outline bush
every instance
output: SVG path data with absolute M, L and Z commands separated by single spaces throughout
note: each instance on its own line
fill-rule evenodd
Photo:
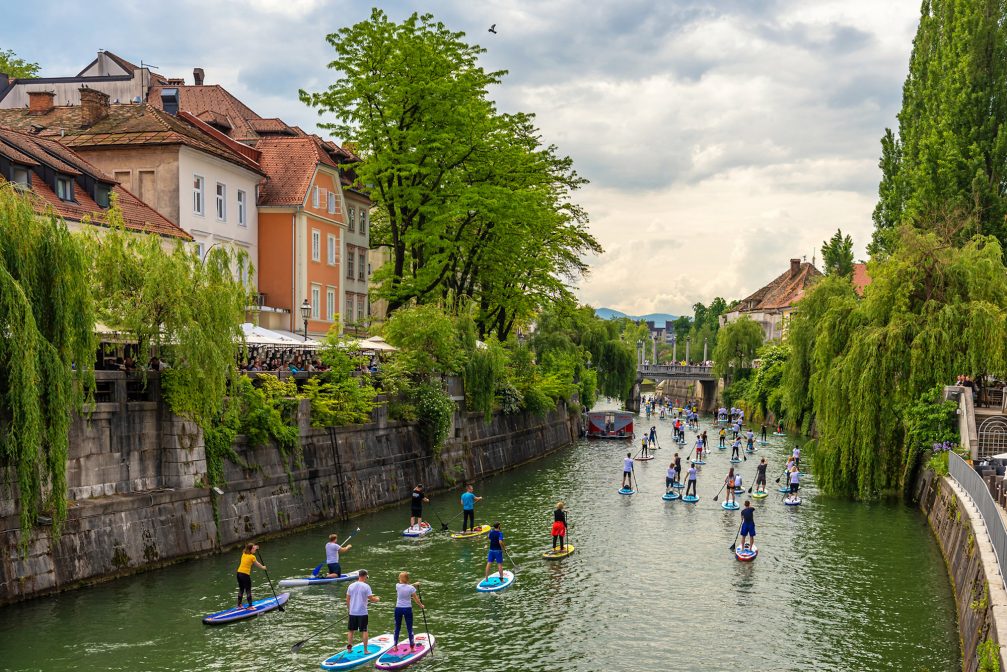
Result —
M 412 402 L 415 407 L 421 437 L 429 448 L 437 455 L 440 451 L 449 433 L 455 408 L 455 403 L 447 394 L 442 385 L 438 382 L 431 381 L 419 384 L 414 389 L 412 395 Z

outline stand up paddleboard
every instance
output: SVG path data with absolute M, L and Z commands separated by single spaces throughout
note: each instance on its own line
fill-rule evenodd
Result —
M 801 505 L 802 501 L 800 497 L 788 497 L 784 499 L 784 504 L 788 506 L 797 506 Z
M 251 608 L 235 607 L 204 616 L 202 622 L 208 625 L 218 625 L 251 618 L 256 616 L 279 608 L 289 600 L 290 593 L 282 593 L 277 596 L 254 601 Z
M 773 431 L 773 436 L 786 436 L 786 433 L 774 432 Z
M 686 495 L 681 498 L 682 501 L 686 503 L 695 503 L 699 501 L 698 497 L 694 495 Z
M 647 456 L 645 457 L 638 457 L 634 458 L 634 460 L 639 461 L 647 461 L 655 459 L 655 457 L 653 456 Z
M 499 572 L 495 572 L 485 579 L 477 583 L 476 589 L 480 592 L 494 592 L 502 590 L 511 585 L 514 581 L 514 574 L 508 570 L 504 570 L 503 575 L 503 580 L 501 580 Z
M 561 559 L 567 557 L 573 553 L 575 549 L 575 545 L 566 543 L 562 551 L 558 549 L 553 549 L 543 552 L 542 557 L 546 559 Z
M 432 531 L 433 529 L 429 523 L 423 522 L 418 529 L 416 526 L 411 526 L 402 532 L 402 536 L 414 538 L 424 536 Z
M 768 492 L 753 492 L 752 497 L 756 499 L 762 499 L 768 497 Z
M 419 633 L 414 636 L 415 648 L 411 648 L 407 639 L 380 656 L 375 663 L 375 668 L 381 670 L 398 670 L 413 664 L 427 655 L 437 643 L 434 636 L 427 633 Z
M 725 445 L 723 446 L 718 446 L 718 450 L 726 450 L 729 448 Z
M 739 546 L 736 548 L 735 553 L 737 560 L 744 562 L 751 562 L 758 556 L 758 546 L 753 546 L 750 548 L 743 548 Z
M 697 465 L 701 466 L 706 464 L 706 460 L 692 460 L 691 463 L 693 465 Z
M 299 587 L 317 585 L 325 585 L 342 582 L 356 580 L 358 577 L 358 571 L 354 571 L 347 574 L 342 574 L 336 577 L 329 578 L 322 574 L 315 576 L 300 578 L 284 579 L 279 581 L 277 585 L 284 587 Z
M 741 463 L 743 460 L 740 458 L 733 457 L 729 459 L 731 463 Z
M 618 492 L 622 495 L 628 495 L 626 496 L 632 495 L 636 493 L 635 489 L 628 488 L 622 487 Z
M 453 533 L 449 536 L 453 539 L 468 539 L 480 537 L 489 533 L 491 526 L 486 524 L 475 527 L 472 531 L 471 531 Z
M 736 494 L 741 494 L 745 493 L 745 489 L 742 487 L 735 487 L 733 490 L 735 495 Z
M 680 482 L 675 482 L 672 487 L 678 489 L 682 489 L 686 486 L 682 483 Z
M 736 510 L 740 508 L 740 505 L 736 502 L 726 502 L 726 501 L 722 503 L 722 507 L 726 510 Z
M 373 636 L 369 638 L 366 652 L 362 643 L 354 645 L 351 651 L 343 650 L 322 661 L 321 670 L 349 670 L 370 663 L 385 653 L 393 646 L 393 634 L 387 633 L 376 637 Z
M 787 493 L 791 492 L 789 486 L 782 486 L 778 488 L 778 492 L 783 493 Z
M 677 492 L 671 491 L 662 495 L 662 500 L 667 501 L 672 501 L 681 497 Z
M 759 440 L 758 443 L 760 445 L 769 445 L 769 442 L 766 440 Z

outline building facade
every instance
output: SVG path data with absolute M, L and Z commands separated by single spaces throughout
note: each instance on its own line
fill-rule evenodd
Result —
M 762 327 L 766 341 L 785 339 L 789 322 L 797 303 L 816 279 L 822 277 L 822 273 L 811 264 L 796 258 L 790 260 L 790 268 L 765 286 L 740 301 L 733 310 L 721 316 L 721 327 L 744 316 L 756 322 Z

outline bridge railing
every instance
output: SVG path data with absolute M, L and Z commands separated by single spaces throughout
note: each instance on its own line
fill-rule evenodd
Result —
M 1001 580 L 1007 577 L 1005 570 L 1007 566 L 1007 529 L 1001 516 L 1000 509 L 990 493 L 989 487 L 980 475 L 966 462 L 958 455 L 952 451 L 948 453 L 949 461 L 949 474 L 962 488 L 975 504 L 981 515 L 991 542 L 997 557 Z
M 678 375 L 712 375 L 712 366 L 692 365 L 646 365 L 639 368 L 640 373 L 645 374 L 651 373 L 655 374 Z

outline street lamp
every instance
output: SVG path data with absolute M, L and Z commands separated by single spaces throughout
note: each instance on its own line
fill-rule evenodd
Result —
M 304 331 L 304 340 L 308 340 L 307 328 L 308 330 L 308 321 L 311 315 L 312 308 L 307 299 L 304 299 L 300 307 L 300 312 L 303 319 Z

